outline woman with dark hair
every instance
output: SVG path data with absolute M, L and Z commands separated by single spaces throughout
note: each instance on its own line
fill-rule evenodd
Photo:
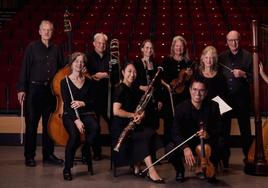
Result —
M 175 106 L 179 103 L 190 97 L 189 94 L 189 80 L 193 73 L 192 66 L 192 62 L 188 55 L 187 43 L 185 39 L 181 36 L 177 36 L 173 38 L 171 48 L 170 55 L 164 59 L 163 63 L 163 67 L 164 71 L 162 75 L 162 83 L 166 88 L 165 92 L 163 104 L 165 104 L 163 108 L 164 132 L 164 143 L 165 145 L 170 142 L 171 134 L 171 129 L 173 120 L 174 110 Z M 170 99 L 171 95 L 173 100 L 173 105 Z M 168 92 L 172 94 L 168 94 Z
M 141 162 L 144 162 L 147 167 L 152 164 L 151 153 L 159 148 L 158 144 L 156 142 L 156 138 L 157 134 L 154 129 L 143 124 L 142 120 L 144 117 L 144 113 L 140 114 L 134 112 L 139 102 L 142 95 L 142 92 L 133 84 L 137 76 L 137 73 L 135 67 L 132 63 L 128 63 L 122 70 L 123 80 L 120 84 L 115 90 L 113 105 L 113 113 L 114 115 L 111 128 L 111 135 L 113 148 L 115 146 L 122 131 L 127 126 L 131 119 L 137 124 L 134 130 L 123 144 L 119 151 L 120 152 L 113 152 L 113 161 L 115 166 L 129 165 L 133 166 L 134 174 L 138 175 L 141 170 Z M 164 183 L 164 181 L 158 174 L 155 168 L 151 167 L 148 171 L 147 177 L 154 183 Z
M 80 136 L 83 132 L 85 136 L 85 146 L 87 151 L 89 151 L 91 146 L 94 142 L 99 128 L 95 118 L 95 114 L 93 110 L 93 103 L 94 99 L 92 85 L 92 81 L 88 77 L 84 76 L 83 71 L 85 64 L 87 60 L 85 55 L 80 52 L 76 52 L 71 55 L 70 61 L 71 74 L 67 77 L 61 81 L 61 92 L 64 104 L 63 123 L 65 128 L 69 135 L 69 138 L 65 150 L 65 164 L 63 172 L 63 176 L 65 180 L 72 181 L 71 167 L 72 169 L 76 150 L 81 144 L 80 140 Z M 87 156 L 85 156 L 88 167 L 88 171 L 92 171 L 92 166 L 90 153 L 91 152 L 87 152 Z M 71 92 L 73 96 L 72 100 Z

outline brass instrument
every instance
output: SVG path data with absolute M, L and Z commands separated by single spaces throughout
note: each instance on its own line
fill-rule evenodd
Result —
M 110 43 L 110 54 L 109 69 L 109 73 L 108 90 L 108 99 L 107 112 L 107 116 L 110 120 L 111 108 L 111 86 L 112 88 L 111 79 L 111 74 L 113 66 L 118 66 L 119 80 L 121 80 L 120 71 L 121 69 L 120 64 L 119 43 L 118 39 L 112 39 Z
M 153 86 L 157 77 L 158 77 L 161 71 L 163 71 L 163 69 L 162 67 L 158 67 L 158 71 L 156 73 L 154 77 L 148 86 L 148 88 L 145 92 L 143 96 L 141 98 L 138 105 L 135 110 L 135 114 L 142 114 L 144 111 L 153 94 L 154 88 L 154 86 Z M 132 118 L 129 123 L 124 129 L 120 135 L 118 139 L 117 143 L 113 150 L 119 152 L 121 146 L 124 142 L 131 131 L 133 131 L 136 125 L 136 123 L 133 118 Z

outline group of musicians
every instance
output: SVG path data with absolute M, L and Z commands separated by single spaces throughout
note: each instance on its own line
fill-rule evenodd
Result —
M 198 162 L 199 151 L 211 149 L 211 153 L 206 159 L 211 160 L 213 171 L 220 163 L 227 169 L 229 164 L 230 150 L 228 141 L 232 117 L 237 117 L 241 135 L 245 162 L 251 142 L 250 117 L 250 98 L 249 88 L 252 75 L 252 59 L 251 54 L 239 46 L 240 34 L 236 31 L 230 31 L 226 36 L 227 44 L 229 48 L 218 56 L 217 51 L 214 46 L 208 46 L 202 51 L 200 62 L 196 63 L 189 58 L 186 40 L 181 36 L 173 37 L 170 53 L 162 62 L 163 70 L 157 80 L 153 79 L 158 70 L 157 65 L 154 61 L 154 50 L 153 43 L 149 40 L 145 40 L 141 46 L 140 56 L 136 61 L 125 63 L 120 70 L 111 69 L 109 64 L 110 58 L 107 48 L 108 37 L 102 33 L 95 34 L 93 41 L 94 50 L 87 54 L 76 52 L 70 56 L 68 64 L 64 65 L 64 58 L 59 48 L 51 42 L 53 31 L 53 25 L 51 21 L 43 20 L 39 28 L 40 40 L 30 43 L 25 51 L 19 80 L 17 85 L 18 99 L 21 105 L 25 104 L 25 116 L 26 128 L 24 153 L 26 166 L 32 167 L 36 166 L 35 158 L 37 129 L 40 118 L 42 116 L 43 134 L 43 162 L 57 165 L 64 164 L 63 176 L 65 180 L 72 180 L 71 170 L 77 148 L 81 145 L 80 136 L 82 132 L 85 136 L 82 152 L 88 167 L 88 171 L 92 173 L 92 159 L 101 161 L 100 117 L 102 116 L 109 126 L 112 148 L 116 145 L 121 133 L 131 120 L 136 126 L 122 145 L 119 152 L 113 151 L 111 158 L 116 165 L 130 165 L 134 175 L 141 177 L 144 163 L 148 169 L 145 177 L 155 183 L 165 183 L 152 164 L 157 160 L 156 153 L 157 149 L 164 146 L 167 153 L 192 135 L 197 135 L 166 157 L 173 165 L 176 171 L 176 181 L 181 182 L 185 181 L 184 172 L 184 162 L 191 167 Z M 64 66 L 69 66 L 72 72 L 60 82 L 63 104 L 63 124 L 69 136 L 65 151 L 65 161 L 56 157 L 53 153 L 54 145 L 48 134 L 48 120 L 55 106 L 55 101 L 51 88 L 51 84 L 55 73 Z M 143 112 L 137 112 L 137 107 L 142 97 L 151 85 L 154 89 L 150 99 Z M 230 112 L 221 114 L 218 103 L 210 100 L 216 96 L 220 97 L 233 108 Z M 159 117 L 164 119 L 164 138 L 162 143 L 156 131 L 159 127 Z M 112 93 L 111 115 L 107 115 L 108 93 Z M 202 169 L 198 177 L 205 177 L 211 180 L 215 180 L 215 173 L 208 175 Z M 267 76 L 260 65 L 261 74 L 264 80 Z M 108 92 L 109 81 L 113 83 L 112 92 Z M 119 83 L 119 74 L 123 75 Z M 205 171 L 210 171 L 208 164 Z M 197 146 L 204 142 L 203 147 Z M 91 147 L 93 151 L 93 156 L 91 156 Z M 201 154 L 200 158 L 206 157 Z M 85 74 L 85 70 L 90 75 Z

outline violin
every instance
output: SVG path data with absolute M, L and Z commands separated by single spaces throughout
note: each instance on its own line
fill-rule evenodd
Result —
M 185 82 L 189 80 L 190 78 L 190 76 L 186 73 L 186 69 L 182 69 L 179 73 L 177 78 L 172 80 L 170 84 L 172 88 L 173 92 L 174 93 L 179 94 L 183 92 L 185 88 Z
M 200 144 L 196 147 L 196 151 L 198 158 L 198 167 L 196 169 L 196 174 L 198 174 L 202 173 L 208 178 L 213 178 L 211 177 L 215 176 L 215 168 L 212 163 L 209 159 L 211 155 L 211 149 L 210 145 L 206 144 L 204 144 L 204 138 L 200 138 Z

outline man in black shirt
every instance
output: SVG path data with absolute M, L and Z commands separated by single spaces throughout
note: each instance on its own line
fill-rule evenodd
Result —
M 231 121 L 231 116 L 236 116 L 238 120 L 239 127 L 242 139 L 242 145 L 244 157 L 244 161 L 247 159 L 248 151 L 252 140 L 251 138 L 250 115 L 250 83 L 252 75 L 252 56 L 247 50 L 241 49 L 239 44 L 240 40 L 240 34 L 236 31 L 231 31 L 226 35 L 227 42 L 229 49 L 223 52 L 219 56 L 219 65 L 227 83 L 228 89 L 228 97 L 227 101 L 233 109 L 232 114 L 229 114 L 230 117 L 228 121 L 228 133 L 230 133 Z M 224 165 L 228 167 L 228 158 L 224 161 Z
M 93 42 L 94 50 L 87 55 L 88 60 L 87 69 L 89 73 L 94 81 L 95 93 L 96 99 L 96 103 L 94 104 L 96 113 L 97 115 L 99 126 L 100 124 L 100 117 L 102 116 L 107 123 L 109 124 L 109 119 L 107 115 L 108 92 L 109 74 L 109 64 L 110 58 L 107 52 L 106 47 L 108 38 L 105 34 L 101 33 L 98 33 L 94 35 L 94 40 Z M 96 160 L 100 160 L 101 158 L 101 148 L 100 131 L 96 139 L 98 140 L 94 146 L 93 144 L 93 152 L 94 154 L 93 159 Z
M 44 163 L 58 164 L 62 164 L 63 160 L 58 158 L 53 154 L 54 150 L 54 145 L 48 134 L 48 121 L 51 113 L 55 105 L 55 100 L 50 87 L 51 82 L 58 69 L 63 66 L 63 55 L 58 47 L 50 41 L 53 33 L 53 25 L 50 21 L 44 20 L 40 23 L 39 32 L 42 40 L 31 42 L 26 49 L 23 60 L 19 80 L 17 85 L 18 99 L 22 106 L 25 100 L 25 119 L 26 125 L 24 154 L 25 158 L 25 165 L 33 167 L 36 166 L 35 158 L 36 145 L 37 131 L 38 123 L 42 115 L 42 124 L 43 128 L 42 133 L 43 148 L 42 151 Z
M 173 123 L 172 134 L 172 143 L 168 144 L 167 150 L 171 150 L 177 145 L 178 145 L 194 134 L 198 132 L 198 136 L 186 143 L 169 158 L 176 171 L 176 181 L 180 182 L 184 182 L 184 166 L 182 158 L 184 156 L 186 165 L 192 166 L 196 163 L 195 154 L 196 156 L 195 150 L 196 146 L 200 144 L 200 138 L 206 139 L 204 141 L 211 146 L 212 150 L 210 160 L 214 163 L 216 162 L 214 153 L 215 143 L 215 139 L 216 141 L 220 124 L 221 123 L 220 118 L 219 106 L 216 102 L 204 100 L 207 94 L 206 86 L 204 82 L 201 78 L 192 81 L 189 88 L 191 99 L 186 100 L 176 106 L 174 119 Z

